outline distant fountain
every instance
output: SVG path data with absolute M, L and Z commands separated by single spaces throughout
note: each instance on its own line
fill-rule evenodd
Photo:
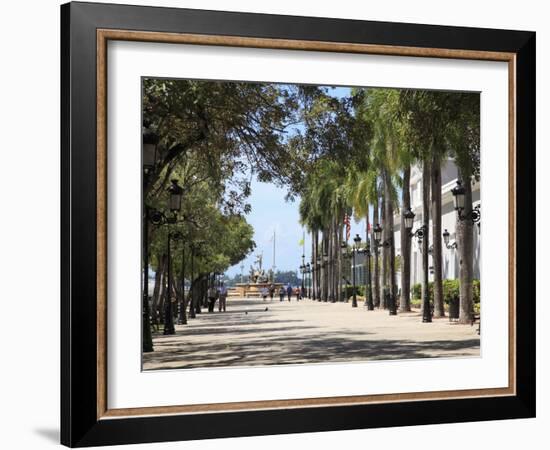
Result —
M 275 291 L 274 296 L 277 297 L 279 288 L 282 286 L 282 283 L 273 283 L 274 276 L 274 272 L 270 269 L 267 273 L 262 266 L 263 264 L 263 254 L 258 254 L 253 265 L 250 266 L 249 273 L 249 283 L 237 283 L 235 288 L 231 292 L 232 295 L 246 298 L 251 297 L 261 297 L 262 290 L 265 286 L 268 290 L 272 286 Z

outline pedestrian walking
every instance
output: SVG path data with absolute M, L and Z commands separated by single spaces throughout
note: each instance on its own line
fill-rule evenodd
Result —
M 295 290 L 296 299 L 298 302 L 301 298 L 301 290 L 298 286 Z
M 289 282 L 289 284 L 287 286 L 286 291 L 289 303 L 291 301 L 292 291 L 292 287 Z
M 219 312 L 223 311 L 224 312 L 226 311 L 226 307 L 227 293 L 228 293 L 227 288 L 224 284 L 223 282 L 222 282 L 219 289 Z
M 268 294 L 269 293 L 267 287 L 264 286 L 261 290 L 261 294 L 263 298 L 263 301 L 266 301 Z
M 217 299 L 218 293 L 218 291 L 215 286 L 211 286 L 208 290 L 208 312 L 213 312 L 214 310 L 215 303 Z
M 275 287 L 272 283 L 269 288 L 269 291 L 270 301 L 273 301 L 275 289 Z
M 282 285 L 279 290 L 280 303 L 281 302 L 285 301 L 284 300 L 285 294 L 285 289 Z

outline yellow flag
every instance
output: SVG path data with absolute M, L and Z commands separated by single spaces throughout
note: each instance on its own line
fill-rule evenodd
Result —
M 299 243 L 298 244 L 299 246 L 303 246 L 304 244 L 304 239 L 300 239 Z

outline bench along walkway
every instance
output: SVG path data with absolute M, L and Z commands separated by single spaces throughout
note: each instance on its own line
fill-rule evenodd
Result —
M 422 324 L 419 311 L 391 316 L 384 310 L 367 311 L 361 304 L 358 308 L 351 308 L 351 303 L 326 303 L 309 300 L 279 302 L 278 297 L 270 303 L 269 296 L 266 302 L 261 299 L 228 299 L 227 312 L 202 313 L 184 326 L 176 326 L 176 335 L 166 336 L 155 333 L 153 337 L 155 352 L 143 354 L 144 369 L 183 368 L 330 362 L 441 357 L 475 357 L 480 355 L 480 338 L 475 327 L 451 323 L 447 318 L 434 320 L 429 324 Z

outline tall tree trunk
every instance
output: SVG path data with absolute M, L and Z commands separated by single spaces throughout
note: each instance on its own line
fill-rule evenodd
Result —
M 313 229 L 311 231 L 311 261 L 310 259 L 311 270 L 309 276 L 309 287 L 308 292 L 311 298 L 314 299 L 315 297 L 314 293 L 315 279 L 315 262 L 314 264 L 315 258 L 315 233 Z
M 323 252 L 322 256 L 323 272 L 323 301 L 327 303 L 329 294 L 328 292 L 329 284 L 329 279 L 328 272 L 329 274 L 329 269 L 328 265 L 329 261 L 325 261 L 325 255 L 328 255 L 328 251 L 330 235 L 330 232 L 326 227 L 323 234 Z
M 320 269 L 321 267 L 320 274 L 320 301 L 326 301 L 326 265 L 324 261 L 324 255 L 326 248 L 326 228 L 324 228 L 322 232 L 322 236 L 320 250 Z
M 432 216 L 433 248 L 432 256 L 434 275 L 434 317 L 445 317 L 443 293 L 442 275 L 442 219 L 441 214 L 442 204 L 441 181 L 441 164 L 438 156 L 434 155 L 432 162 L 431 177 L 431 189 L 432 207 L 431 212 Z
M 337 286 L 338 286 L 337 301 L 343 301 L 342 288 L 343 285 L 342 280 L 343 275 L 342 258 L 342 248 L 344 227 L 343 223 L 340 223 L 339 228 L 339 233 L 337 247 L 338 245 L 338 250 L 337 254 L 338 260 L 338 266 L 337 277 L 338 281 Z
M 474 226 L 470 219 L 460 221 L 457 216 L 457 224 L 456 224 L 459 261 L 460 297 L 460 303 L 459 322 L 465 324 L 470 323 L 472 319 L 473 309 L 473 290 L 472 286 L 473 274 L 473 230 Z M 471 177 L 469 173 L 467 177 L 463 175 L 463 185 L 465 189 L 465 208 L 462 214 L 467 217 L 471 214 L 472 208 L 472 200 Z
M 159 297 L 161 289 L 162 277 L 164 269 L 164 261 L 163 256 L 157 255 L 157 269 L 155 273 L 155 281 L 153 293 L 152 309 L 151 314 L 152 318 L 152 322 L 156 325 L 158 325 L 159 321 L 158 313 Z
M 316 275 L 316 284 L 315 291 L 316 299 L 321 302 L 321 268 L 319 262 L 320 253 L 320 249 L 319 230 L 317 230 L 316 233 L 316 249 L 315 253 Z
M 334 303 L 335 299 L 335 288 L 334 290 L 335 283 L 335 279 L 334 275 L 335 271 L 334 257 L 335 255 L 334 251 L 335 231 L 335 217 L 333 216 L 331 220 L 330 232 L 329 241 L 329 265 L 328 269 L 329 273 L 329 300 Z
M 154 324 L 164 324 L 164 315 L 165 301 L 167 285 L 167 267 L 168 259 L 166 254 L 161 255 L 162 267 L 162 271 L 160 283 L 160 288 L 157 307 L 155 313 L 157 317 L 153 316 Z
M 386 303 L 386 294 L 388 286 L 388 258 L 389 253 L 388 251 L 388 247 L 384 246 L 381 247 L 382 251 L 382 278 L 381 307 L 386 309 L 388 305 Z M 383 231 L 382 232 L 382 242 L 385 242 L 388 236 L 386 218 L 386 199 L 385 195 L 382 195 L 381 208 L 381 212 L 380 219 L 381 217 Z
M 372 268 L 370 263 L 371 258 L 367 256 L 365 252 L 365 257 L 364 262 L 366 270 L 365 271 L 365 300 L 367 304 L 372 306 L 372 284 L 371 286 L 372 278 L 372 274 L 371 272 Z M 370 224 L 369 209 L 369 205 L 367 202 L 366 209 L 366 213 L 365 218 L 366 222 L 365 239 L 365 249 L 368 249 L 372 255 L 373 246 L 369 244 L 369 231 L 371 228 Z
M 430 189 L 431 175 L 430 177 L 431 162 L 425 159 L 423 162 L 422 189 L 423 205 L 423 221 L 424 233 L 422 251 L 423 280 L 422 285 L 422 316 L 424 322 L 431 322 L 431 314 L 429 286 L 429 252 L 429 213 Z
M 405 229 L 404 212 L 407 211 L 411 206 L 410 191 L 410 176 L 411 170 L 410 165 L 407 165 L 403 171 L 402 205 L 401 218 L 401 259 L 402 263 L 401 272 L 401 288 L 400 311 L 405 312 L 411 310 L 410 301 L 410 288 L 411 266 L 411 241 L 410 230 Z
M 384 176 L 385 195 L 385 225 L 384 229 L 386 232 L 386 241 L 389 245 L 387 247 L 387 258 L 388 262 L 387 275 L 388 278 L 387 285 L 391 297 L 395 303 L 397 296 L 397 292 L 395 268 L 395 253 L 394 230 L 393 204 L 391 192 L 391 179 L 389 173 L 386 170 Z
M 374 238 L 374 231 L 371 231 L 371 240 L 374 246 L 374 271 L 373 275 L 374 285 L 374 302 L 376 307 L 381 307 L 380 288 L 380 265 L 379 252 L 378 248 L 375 243 Z M 379 216 L 379 206 L 378 195 L 376 195 L 376 199 L 373 205 L 373 224 L 376 225 L 380 223 Z

